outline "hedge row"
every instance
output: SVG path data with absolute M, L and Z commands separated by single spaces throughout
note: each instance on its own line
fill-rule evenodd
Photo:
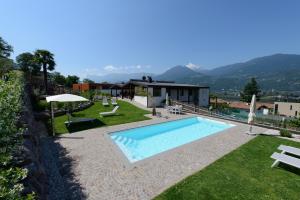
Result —
M 33 199 L 34 195 L 21 196 L 23 188 L 21 181 L 26 178 L 27 172 L 26 170 L 15 166 L 13 160 L 13 156 L 20 148 L 22 140 L 21 134 L 22 130 L 21 127 L 18 127 L 18 123 L 22 106 L 22 98 L 24 87 L 24 82 L 23 77 L 21 73 L 16 71 L 12 71 L 4 77 L 0 78 L 0 199 Z

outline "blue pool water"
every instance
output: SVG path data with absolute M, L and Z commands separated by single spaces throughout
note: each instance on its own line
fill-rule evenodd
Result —
M 110 136 L 111 138 L 118 146 L 126 156 L 130 162 L 135 162 L 182 145 L 191 142 L 234 126 L 235 125 L 230 124 L 207 119 L 199 117 L 194 117 L 185 119 L 152 125 L 122 131 L 113 133 Z

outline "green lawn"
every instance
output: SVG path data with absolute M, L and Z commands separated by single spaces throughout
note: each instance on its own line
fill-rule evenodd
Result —
M 273 199 L 300 200 L 300 170 L 281 164 L 277 167 L 273 168 L 270 167 L 274 160 L 270 158 L 271 154 L 275 151 L 280 144 L 284 144 L 300 148 L 300 143 L 290 141 L 273 137 L 259 136 L 258 137 L 218 160 L 206 168 L 187 178 L 170 188 L 154 199 L 157 200 L 172 200 L 219 199 L 239 199 L 264 199 L 268 200 Z
M 67 115 L 60 116 L 55 118 L 55 130 L 56 134 L 69 133 L 88 129 L 102 126 L 122 124 L 132 122 L 146 120 L 150 118 L 143 116 L 151 112 L 146 111 L 135 106 L 127 102 L 123 101 L 118 101 L 119 108 L 116 115 L 112 116 L 100 117 L 99 112 L 112 111 L 113 109 L 112 105 L 104 107 L 101 102 L 97 102 L 90 107 L 82 111 L 78 112 L 74 112 L 72 115 L 73 117 L 92 118 L 96 118 L 96 121 L 92 123 L 90 122 L 80 123 L 74 124 L 68 127 L 64 123 L 67 119 Z

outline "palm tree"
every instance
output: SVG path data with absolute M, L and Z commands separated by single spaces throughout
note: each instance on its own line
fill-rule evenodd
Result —
M 55 64 L 56 66 L 54 59 L 54 55 L 50 52 L 46 50 L 41 50 L 39 49 L 35 51 L 34 56 L 35 62 L 43 68 L 44 81 L 45 89 L 46 94 L 48 94 L 48 89 L 47 74 L 47 70 L 51 71 L 55 69 Z
M 29 79 L 31 83 L 32 78 L 32 74 L 33 75 L 39 74 L 37 73 L 40 72 L 40 68 L 41 68 L 39 64 L 35 63 L 35 56 L 31 53 L 29 52 L 25 52 L 17 56 L 16 59 L 17 64 L 22 71 L 29 75 Z

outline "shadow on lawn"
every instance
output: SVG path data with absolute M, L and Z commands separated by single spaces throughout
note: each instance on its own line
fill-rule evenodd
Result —
M 282 170 L 284 170 L 289 172 L 300 176 L 300 169 L 299 169 L 295 167 L 290 166 L 286 164 L 280 163 L 277 167 Z
M 85 130 L 94 128 L 99 127 L 106 125 L 106 124 L 98 119 L 96 119 L 92 122 L 84 122 L 71 124 L 70 126 L 66 126 L 66 129 L 67 127 L 69 133 L 71 133 Z

